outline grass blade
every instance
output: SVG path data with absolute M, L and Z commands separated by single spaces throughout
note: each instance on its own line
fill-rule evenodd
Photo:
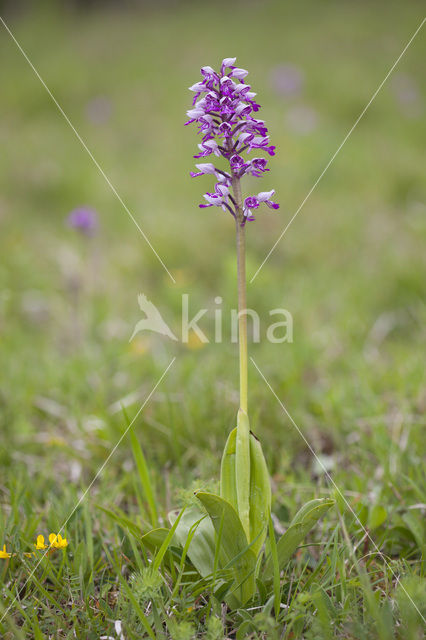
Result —
M 271 551 L 271 560 L 273 572 L 273 582 L 274 604 L 274 609 L 276 618 L 278 618 L 280 611 L 281 597 L 280 574 L 280 569 L 278 557 L 278 553 L 274 530 L 273 523 L 271 516 L 269 518 L 269 539 Z
M 186 507 L 183 507 L 176 520 L 171 528 L 168 532 L 156 556 L 154 561 L 153 566 L 154 571 L 158 570 L 160 566 L 164 556 L 170 544 L 175 533 L 177 527 L 182 516 L 185 511 Z
M 129 434 L 132 450 L 141 483 L 148 505 L 152 526 L 154 527 L 158 526 L 158 515 L 156 505 L 155 495 L 145 457 L 142 448 L 136 435 L 133 429 L 129 429 Z M 130 423 L 127 415 L 123 408 L 123 410 L 128 426 Z

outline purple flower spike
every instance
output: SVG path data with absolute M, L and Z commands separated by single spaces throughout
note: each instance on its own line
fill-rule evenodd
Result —
M 93 236 L 98 228 L 98 216 L 95 210 L 85 207 L 80 207 L 71 211 L 67 218 L 67 225 L 70 227 L 75 229 L 88 236 Z
M 254 220 L 251 210 L 256 209 L 263 203 L 272 209 L 278 209 L 279 205 L 271 200 L 274 190 L 247 197 L 243 202 L 241 198 L 241 189 L 234 190 L 244 175 L 259 177 L 268 170 L 267 159 L 260 157 L 245 160 L 242 155 L 255 149 L 265 152 L 270 156 L 275 156 L 275 146 L 270 144 L 268 130 L 263 120 L 254 117 L 260 106 L 254 99 L 256 95 L 245 81 L 248 71 L 235 66 L 236 58 L 224 58 L 218 72 L 208 65 L 201 68 L 201 80 L 189 88 L 194 94 L 192 108 L 187 111 L 188 120 L 185 125 L 196 123 L 202 138 L 196 159 L 215 155 L 217 159 L 224 158 L 227 163 L 226 169 L 222 169 L 214 162 L 196 164 L 197 172 L 191 171 L 190 175 L 194 177 L 210 174 L 215 176 L 217 181 L 213 193 L 208 192 L 203 196 L 207 203 L 199 204 L 201 208 L 216 206 L 230 212 L 242 226 L 248 221 Z

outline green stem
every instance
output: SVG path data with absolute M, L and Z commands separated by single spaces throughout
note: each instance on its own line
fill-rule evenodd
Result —
M 245 227 L 241 224 L 243 220 L 243 211 L 240 179 L 233 176 L 232 181 L 233 192 L 237 211 L 236 226 L 237 263 L 238 277 L 238 316 L 239 338 L 240 389 L 240 407 L 247 415 L 248 411 L 248 368 L 247 345 L 247 316 L 246 311 L 247 307 L 246 288 L 245 241 Z
M 237 421 L 235 467 L 236 486 L 238 513 L 249 543 L 250 541 L 250 433 L 248 417 L 248 382 L 247 341 L 247 316 L 245 260 L 245 228 L 243 224 L 244 216 L 240 180 L 237 176 L 233 176 L 232 183 L 234 198 L 236 205 L 236 236 L 238 280 L 238 308 L 239 342 L 240 386 L 240 408 L 238 412 Z

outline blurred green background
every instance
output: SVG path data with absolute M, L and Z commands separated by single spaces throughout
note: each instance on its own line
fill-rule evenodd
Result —
M 234 231 L 231 217 L 216 209 L 198 210 L 201 194 L 211 186 L 209 177 L 189 179 L 198 140 L 194 129 L 182 127 L 191 96 L 186 88 L 198 79 L 201 64 L 218 65 L 223 56 L 237 55 L 257 93 L 277 151 L 260 189 L 276 188 L 280 212 L 262 211 L 248 228 L 248 277 L 253 275 L 421 21 L 421 3 L 279 2 L 210 3 L 131 4 L 121 9 L 103 4 L 85 12 L 61 3 L 28 4 L 26 11 L 9 7 L 4 19 L 176 280 L 173 284 L 4 28 L 1 32 L 1 249 L 2 417 L 6 459 L 16 464 L 29 455 L 34 466 L 43 465 L 47 451 L 36 446 L 42 434 L 60 432 L 73 446 L 74 428 L 87 446 L 84 418 L 89 414 L 108 416 L 108 406 L 137 389 L 143 398 L 173 355 L 179 356 L 161 392 L 177 395 L 173 417 L 195 436 L 204 450 L 211 438 L 220 448 L 236 409 L 237 367 L 235 344 L 213 344 L 192 350 L 146 333 L 139 347 L 127 341 L 140 314 L 135 295 L 143 291 L 159 308 L 175 330 L 179 330 L 181 293 L 189 293 L 191 309 L 214 305 L 214 296 L 223 296 L 225 310 L 235 305 Z M 359 420 L 401 412 L 413 415 L 424 411 L 425 232 L 424 187 L 424 33 L 420 33 L 247 292 L 249 303 L 267 321 L 267 310 L 284 305 L 294 317 L 294 344 L 253 345 L 251 353 L 309 436 L 340 441 L 357 431 Z M 255 370 L 250 371 L 251 409 L 267 432 L 278 465 L 302 444 Z M 100 231 L 90 242 L 65 226 L 68 211 L 83 204 L 99 211 Z M 65 423 L 47 418 L 37 407 L 37 397 L 47 398 L 63 407 Z M 164 463 L 174 453 L 161 431 L 148 444 Z
M 187 2 L 85 6 L 57 3 L 5 5 L 5 21 L 176 280 L 173 284 L 3 26 L 1 32 L 0 282 L 2 482 L 21 471 L 41 484 L 40 502 L 64 483 L 86 484 L 117 439 L 121 428 L 120 401 L 134 414 L 174 355 L 176 362 L 135 426 L 153 469 L 159 472 L 162 502 L 167 491 L 163 470 L 170 467 L 183 486 L 195 477 L 204 482 L 217 475 L 218 456 L 237 409 L 237 349 L 233 344 L 182 345 L 148 334 L 127 342 L 140 315 L 136 296 L 142 291 L 155 303 L 176 332 L 180 327 L 181 293 L 189 293 L 191 310 L 214 306 L 214 296 L 223 296 L 224 317 L 235 304 L 234 228 L 231 217 L 216 209 L 198 210 L 201 195 L 212 185 L 208 177 L 189 179 L 198 140 L 194 129 L 182 127 L 192 97 L 186 88 L 198 80 L 200 65 L 217 66 L 223 57 L 236 55 L 258 95 L 276 152 L 260 189 L 276 188 L 280 211 L 262 210 L 248 228 L 248 276 L 253 275 L 421 21 L 421 3 L 283 2 Z M 365 489 L 377 474 L 407 472 L 417 455 L 426 404 L 424 354 L 426 224 L 424 198 L 425 88 L 423 70 L 425 39 L 421 31 L 247 292 L 249 303 L 267 322 L 269 309 L 283 306 L 294 315 L 294 343 L 252 345 L 250 352 L 310 442 L 344 484 Z M 254 367 L 250 372 L 250 409 L 255 430 L 262 437 L 269 462 L 279 482 L 307 472 L 312 481 L 320 470 Z M 86 205 L 98 211 L 100 224 L 96 237 L 87 239 L 65 225 L 69 210 Z M 106 484 L 129 467 L 129 446 L 124 442 L 104 472 Z M 202 328 L 213 337 L 213 310 Z M 389 469 L 389 453 L 397 448 L 397 468 Z M 406 451 L 400 451 L 400 439 L 406 439 Z
M 231 216 L 215 209 L 199 210 L 200 197 L 213 185 L 209 177 L 189 178 L 198 139 L 193 128 L 183 126 L 192 96 L 186 88 L 198 80 L 201 65 L 218 66 L 224 56 L 237 56 L 238 65 L 248 69 L 277 153 L 257 190 L 276 189 L 280 211 L 259 211 L 256 221 L 248 225 L 248 277 L 252 277 L 422 20 L 421 2 L 221 2 L 108 3 L 2 3 L 4 20 L 177 282 L 172 282 L 5 29 L 0 24 L 0 230 L 0 427 L 1 540 L 28 544 L 40 528 L 58 529 L 124 430 L 121 404 L 133 417 L 173 357 L 177 359 L 134 426 L 148 460 L 162 510 L 177 503 L 176 487 L 192 488 L 218 477 L 220 454 L 238 407 L 237 346 L 229 342 L 229 322 L 224 324 L 224 343 L 200 345 L 194 337 L 187 346 L 147 332 L 128 343 L 134 326 L 141 316 L 136 299 L 140 291 L 152 300 L 175 331 L 179 333 L 182 293 L 190 294 L 190 310 L 211 309 L 201 328 L 213 339 L 214 297 L 223 297 L 224 319 L 236 304 L 234 228 Z M 426 404 L 425 367 L 425 85 L 424 79 L 425 31 L 420 32 L 248 290 L 248 304 L 261 314 L 263 339 L 270 309 L 285 307 L 294 317 L 294 343 L 249 345 L 251 354 L 315 451 L 369 526 L 377 529 L 390 555 L 415 540 L 386 533 L 399 526 L 405 509 L 422 502 L 420 465 Z M 323 472 L 253 366 L 249 379 L 252 426 L 262 440 L 273 477 L 275 511 L 284 521 L 303 498 L 329 492 Z M 93 504 L 119 505 L 131 513 L 138 511 L 129 443 L 124 439 L 86 499 L 93 508 L 95 539 L 104 541 L 111 534 Z M 99 212 L 99 231 L 90 239 L 66 226 L 69 211 L 84 205 Z M 76 512 L 66 532 L 71 541 L 85 539 Z M 385 505 L 385 520 L 374 524 L 368 514 L 377 504 Z

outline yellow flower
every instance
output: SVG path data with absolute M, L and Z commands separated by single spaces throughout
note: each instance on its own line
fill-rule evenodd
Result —
M 6 559 L 11 557 L 12 554 L 8 553 L 6 550 L 6 546 L 4 543 L 2 551 L 0 548 L 0 558 Z
M 188 274 L 189 276 L 189 271 L 181 268 L 177 269 L 172 269 L 171 273 L 175 281 L 178 286 L 186 285 L 187 284 L 189 279 Z
M 63 537 L 59 534 L 50 533 L 49 538 L 49 542 L 52 548 L 64 548 L 68 546 L 68 543 L 66 538 L 61 538 Z
M 198 335 L 195 331 L 191 330 L 189 333 L 187 343 L 188 348 L 192 350 L 196 350 L 204 347 L 206 343 L 200 339 Z
M 145 337 L 136 337 L 130 344 L 130 348 L 132 352 L 138 355 L 142 355 L 146 353 L 149 349 L 151 343 L 149 338 Z
M 33 544 L 36 548 L 37 549 L 46 549 L 47 547 L 46 543 L 45 545 L 44 536 L 42 535 L 38 535 L 37 538 L 37 542 Z

